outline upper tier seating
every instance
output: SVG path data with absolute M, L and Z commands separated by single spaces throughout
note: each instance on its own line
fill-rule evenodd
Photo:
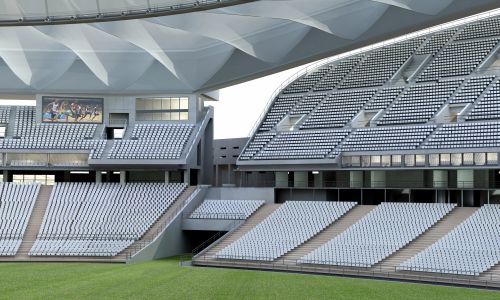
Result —
M 496 76 L 482 76 L 478 77 L 472 77 L 464 84 L 450 101 L 450 104 L 469 103 L 473 103 L 484 91 L 493 80 Z
M 204 200 L 202 204 L 189 216 L 189 218 L 198 219 L 246 219 L 266 202 L 263 200 Z
M 0 148 L 9 149 L 39 149 L 62 150 L 91 150 L 93 158 L 99 158 L 102 154 L 106 142 L 105 140 L 93 139 L 97 128 L 97 124 L 57 124 L 35 123 L 35 108 L 27 106 L 18 106 L 16 113 L 16 122 L 14 126 L 13 138 L 5 139 L 0 142 Z
M 365 107 L 365 110 L 373 110 L 386 109 L 401 93 L 404 89 L 404 87 L 388 87 L 390 88 L 385 88 L 381 90 L 369 101 Z
M 37 198 L 40 187 L 39 184 L 0 183 L 0 238 L 0 256 L 14 256 L 19 248 L 29 221 L 34 204 Z
M 267 113 L 259 129 L 261 131 L 266 131 L 271 129 L 282 120 L 284 116 L 288 114 L 295 105 L 302 99 L 303 95 L 279 95 L 274 101 L 270 109 Z
M 0 106 L 0 124 L 8 124 L 10 119 L 10 115 L 11 107 L 9 106 Z
M 330 70 L 314 88 L 314 91 L 327 91 L 331 90 L 336 87 L 347 74 L 360 62 L 363 57 L 361 54 L 360 56 L 350 57 L 345 59 L 341 61 Z
M 427 230 L 447 214 L 454 208 L 454 204 L 403 203 L 382 203 L 360 220 L 339 235 L 317 249 L 301 258 L 298 262 L 305 263 L 322 264 L 361 267 L 370 267 L 384 259 L 406 245 Z
M 412 150 L 417 148 L 431 133 L 436 127 L 435 125 L 424 125 L 420 126 L 389 127 L 359 128 L 345 140 L 341 147 L 343 151 L 375 151 L 398 150 Z
M 422 148 L 427 149 L 440 149 L 463 148 L 483 148 L 500 147 L 500 122 L 479 122 L 477 123 L 466 123 L 444 124 L 422 145 Z
M 131 140 L 115 140 L 108 156 L 109 159 L 178 159 L 181 157 L 185 147 L 194 129 L 194 125 L 190 124 L 136 124 L 133 131 Z
M 495 36 L 500 36 L 500 18 L 491 18 L 479 22 L 473 23 L 466 25 L 456 38 L 456 40 L 462 40 L 479 38 Z
M 30 251 L 30 255 L 96 256 L 115 256 L 143 235 L 173 203 L 186 188 L 186 184 L 134 183 L 125 184 L 105 183 L 56 183 L 50 198 L 49 202 L 36 242 Z
M 335 221 L 356 205 L 354 202 L 332 202 L 310 201 L 287 201 L 269 216 L 251 230 L 234 242 L 220 251 L 216 254 L 216 258 L 231 259 L 252 260 L 271 261 L 278 258 L 308 240 L 322 230 Z
M 239 159 L 244 160 L 248 160 L 254 157 L 255 153 L 256 154 L 275 137 L 277 133 L 275 132 L 259 132 L 261 133 L 256 133 L 251 142 L 245 148 L 243 152 L 240 156 Z
M 466 119 L 469 120 L 473 120 L 500 119 L 500 80 L 495 82 L 494 86 L 485 94 L 483 98 L 478 101 L 469 114 Z
M 487 39 L 489 40 L 474 41 L 456 42 L 449 44 L 439 53 L 435 59 L 424 71 L 418 78 L 418 82 L 425 81 L 432 81 L 440 79 L 442 77 L 459 76 L 471 74 L 487 56 L 498 43 L 498 39 Z
M 344 127 L 375 94 L 377 90 L 371 89 L 365 90 L 341 91 L 330 94 L 309 116 L 305 122 L 299 127 L 302 129 L 325 128 Z
M 346 77 L 340 84 L 339 88 L 345 89 L 350 88 L 365 87 L 380 86 L 387 82 L 415 51 L 424 40 L 422 37 L 392 45 L 375 50 L 368 54 L 365 59 L 361 61 L 355 69 L 350 73 Z
M 296 115 L 307 114 L 311 113 L 314 108 L 328 95 L 324 93 L 317 93 L 315 94 L 310 94 L 305 97 L 291 110 L 290 115 Z
M 457 31 L 457 29 L 449 29 L 451 30 L 447 30 L 440 32 L 438 32 L 429 37 L 425 43 L 414 53 L 418 55 L 423 54 L 429 54 L 434 55 L 441 50 L 442 47 L 454 36 Z
M 443 237 L 423 251 L 401 264 L 399 269 L 404 270 L 445 273 L 477 276 L 481 273 L 486 271 L 500 261 L 500 205 L 485 205 Z
M 460 85 L 462 80 L 452 80 L 450 81 L 444 81 L 434 84 L 425 84 L 412 86 L 405 91 L 401 97 L 389 108 L 385 114 L 377 123 L 379 125 L 410 124 L 415 123 L 424 123 L 430 120 L 434 115 L 443 105 Z
M 285 89 L 283 90 L 283 94 L 302 93 L 310 91 L 324 75 L 328 73 L 331 68 L 333 68 L 330 64 L 329 66 L 325 66 L 313 71 L 312 73 L 307 74 L 299 79 L 295 81 Z
M 347 136 L 349 130 L 322 130 L 318 131 L 303 131 L 281 132 L 268 144 L 259 152 L 252 159 L 261 160 L 286 159 L 319 159 L 326 158 L 329 153 Z

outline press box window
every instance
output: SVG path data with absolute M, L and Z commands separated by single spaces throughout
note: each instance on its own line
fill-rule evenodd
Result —
M 164 98 L 142 98 L 136 99 L 136 121 L 170 121 L 189 120 L 189 99 L 186 97 L 166 97 Z

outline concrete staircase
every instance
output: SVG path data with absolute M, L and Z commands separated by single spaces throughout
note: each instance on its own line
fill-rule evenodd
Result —
M 53 186 L 41 185 L 37 198 L 35 203 L 26 229 L 24 233 L 22 242 L 16 254 L 15 259 L 23 260 L 24 259 L 29 259 L 28 254 L 31 249 L 40 229 L 51 194 L 52 194 Z
M 280 207 L 280 204 L 266 204 L 261 207 L 255 212 L 239 227 L 221 240 L 216 242 L 205 251 L 200 253 L 203 259 L 215 259 L 215 254 L 227 246 L 241 237 L 252 229 L 261 222 L 278 208 Z M 193 259 L 196 260 L 196 258 Z
M 276 260 L 286 260 L 295 261 L 307 254 L 318 248 L 344 231 L 349 227 L 358 221 L 375 208 L 375 205 L 357 205 L 336 221 L 331 224 L 308 241 L 302 244 Z
M 425 249 L 434 243 L 464 221 L 467 218 L 473 214 L 478 208 L 457 207 L 442 219 L 435 224 L 425 232 L 407 245 L 377 264 L 376 264 L 371 268 L 380 269 L 390 269 L 394 271 L 396 266 L 398 266 L 403 262 L 409 259 Z
M 118 254 L 115 258 L 120 259 L 126 260 L 128 256 L 133 254 L 137 252 L 143 248 L 145 244 L 153 240 L 161 231 L 166 223 L 174 217 L 179 211 L 183 207 L 184 201 L 188 199 L 191 194 L 196 190 L 196 186 L 188 186 L 175 201 L 160 217 L 143 235 L 141 238 L 128 247 Z

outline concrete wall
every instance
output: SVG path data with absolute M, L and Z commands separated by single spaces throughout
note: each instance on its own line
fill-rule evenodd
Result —
M 206 199 L 235 200 L 264 200 L 268 203 L 274 203 L 274 188 L 253 188 L 231 187 L 212 187 L 207 190 Z

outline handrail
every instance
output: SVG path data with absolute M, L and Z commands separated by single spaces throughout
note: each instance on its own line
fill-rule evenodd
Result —
M 174 219 L 178 217 L 179 213 L 184 210 L 187 205 L 198 195 L 201 190 L 201 186 L 198 186 L 189 197 L 183 200 L 182 204 L 175 209 L 173 212 L 174 213 L 166 211 L 170 214 L 167 218 L 159 227 L 155 232 L 152 238 L 143 241 L 139 240 L 135 242 L 130 247 L 129 245 L 128 251 L 125 252 L 126 258 L 128 260 L 134 256 L 143 249 L 148 246 L 156 240 L 160 235 L 171 223 Z
M 192 142 L 189 147 L 185 157 L 186 157 L 186 161 L 188 159 L 190 155 L 195 143 L 198 139 L 201 133 L 201 131 L 206 125 L 206 124 L 210 118 L 211 112 L 213 111 L 213 107 L 211 106 L 209 106 L 205 113 L 205 115 L 203 121 L 200 125 L 197 131 L 195 136 L 192 141 Z
M 226 220 L 230 220 L 237 219 L 241 220 L 246 219 L 246 215 L 242 213 L 206 213 L 200 212 L 202 213 L 196 213 L 196 210 L 191 210 L 193 211 L 183 213 L 183 219 L 195 219 L 193 220 L 202 219 L 209 219 Z
M 453 270 L 439 269 L 433 270 L 441 272 L 433 272 L 433 274 L 416 272 L 414 273 L 405 272 L 396 266 L 373 265 L 369 266 L 365 264 L 354 264 L 350 262 L 337 262 L 339 265 L 308 263 L 295 259 L 277 259 L 258 257 L 242 256 L 238 258 L 226 261 L 218 259 L 216 265 L 230 267 L 241 267 L 249 269 L 272 270 L 281 270 L 302 272 L 324 274 L 337 274 L 349 276 L 360 276 L 370 278 L 390 278 L 417 281 L 437 282 L 481 286 L 491 287 L 490 286 L 500 287 L 500 276 L 493 274 L 484 274 L 480 277 L 472 277 L 472 271 L 470 275 L 454 273 L 446 273 Z M 203 261 L 210 264 L 215 262 L 214 257 L 205 255 L 198 255 L 196 259 L 197 264 L 203 265 Z
M 248 134 L 250 138 L 249 141 L 254 136 L 255 132 L 259 126 L 276 96 L 293 81 L 314 69 L 341 59 L 343 58 L 360 54 L 387 46 L 419 37 L 430 34 L 432 33 L 478 21 L 484 19 L 495 16 L 500 15 L 500 9 L 496 9 L 487 12 L 481 13 L 475 15 L 428 28 L 373 44 L 320 60 L 307 65 L 302 69 L 298 71 L 289 77 L 274 90 L 257 120 Z
M 206 248 L 207 245 L 210 244 L 215 241 L 220 237 L 231 231 L 238 226 L 243 222 L 243 220 L 237 219 L 236 219 L 231 222 L 222 230 L 221 230 L 217 233 L 193 249 L 191 253 L 192 257 L 193 257 L 199 253 Z

